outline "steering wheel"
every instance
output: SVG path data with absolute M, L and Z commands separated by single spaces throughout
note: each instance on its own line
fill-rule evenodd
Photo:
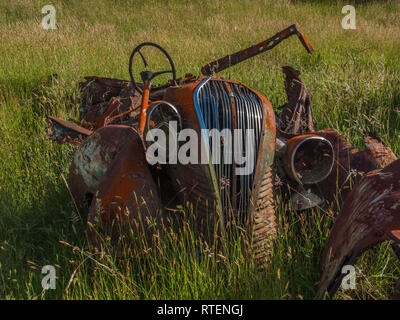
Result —
M 134 90 L 138 91 L 142 96 L 143 92 L 142 89 L 138 87 L 133 76 L 132 69 L 132 64 L 134 56 L 138 53 L 142 59 L 144 66 L 146 69 L 140 73 L 143 83 L 148 80 L 149 82 L 159 75 L 167 73 L 172 73 L 172 80 L 174 84 L 176 80 L 176 70 L 172 59 L 166 50 L 159 45 L 151 42 L 144 42 L 134 48 L 130 57 L 129 62 L 129 71 L 131 80 Z M 146 59 L 140 51 L 141 47 L 150 46 L 155 47 L 161 51 L 165 55 L 168 60 L 171 67 L 171 70 L 155 72 L 148 70 L 148 65 Z

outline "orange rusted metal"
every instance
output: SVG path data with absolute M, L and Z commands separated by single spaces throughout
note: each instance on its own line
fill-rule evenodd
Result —
M 140 116 L 139 129 L 139 133 L 142 138 L 145 126 L 147 114 L 147 110 L 149 101 L 150 83 L 147 79 L 144 83 L 143 94 L 142 98 Z
M 105 124 L 106 118 L 117 109 L 120 107 L 121 103 L 118 98 L 114 97 L 112 98 L 111 98 L 110 102 L 105 111 L 105 112 L 100 115 L 96 122 L 96 129 L 103 127 Z
M 88 218 L 88 233 L 93 244 L 100 247 L 105 238 L 110 237 L 112 243 L 116 248 L 121 240 L 127 241 L 132 240 L 126 238 L 130 231 L 139 236 L 144 234 L 150 243 L 159 226 L 156 222 L 161 222 L 161 206 L 157 189 L 146 160 L 141 138 L 132 128 L 123 126 L 109 126 L 107 131 L 123 132 L 126 138 L 118 142 L 123 145 L 99 182 L 97 190 L 91 203 Z
M 75 152 L 70 169 L 68 181 L 71 191 L 83 219 L 86 220 L 87 211 L 95 194 L 98 190 L 99 184 L 102 178 L 125 145 L 131 138 L 133 129 L 128 126 L 110 125 L 99 129 L 86 138 Z
M 361 254 L 369 248 L 385 240 L 391 240 L 400 243 L 399 233 L 400 229 L 400 158 L 383 169 L 375 170 L 365 174 L 362 178 L 348 195 L 343 205 L 342 209 L 335 222 L 323 254 L 322 266 L 323 270 L 318 289 L 318 297 L 322 297 L 327 291 L 331 297 L 338 288 L 343 276 L 341 270 L 344 265 L 353 265 Z

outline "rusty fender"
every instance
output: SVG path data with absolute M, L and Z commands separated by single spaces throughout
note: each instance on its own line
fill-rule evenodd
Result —
M 145 151 L 140 137 L 133 129 L 129 128 L 122 146 L 111 165 L 101 179 L 97 190 L 93 198 L 89 211 L 87 229 L 90 241 L 97 248 L 101 247 L 104 239 L 111 238 L 112 247 L 119 249 L 119 240 L 128 241 L 132 239 L 128 235 L 138 236 L 149 245 L 154 235 L 158 234 L 160 230 L 161 214 L 161 204 L 157 189 L 145 157 Z M 110 127 L 106 129 L 119 129 Z
M 128 126 L 115 125 L 111 125 L 97 130 L 84 141 L 75 152 L 70 169 L 68 181 L 72 194 L 82 217 L 85 218 L 88 209 L 95 194 L 98 189 L 101 180 L 111 165 L 125 147 L 135 136 L 135 130 Z
M 365 174 L 348 195 L 342 209 L 335 222 L 323 254 L 322 267 L 322 275 L 318 289 L 318 297 L 322 298 L 326 291 L 331 296 L 335 293 L 341 282 L 343 276 L 341 272 L 343 265 L 352 265 L 365 250 L 385 240 L 391 240 L 398 246 L 400 242 L 400 158 L 383 169 L 375 170 Z

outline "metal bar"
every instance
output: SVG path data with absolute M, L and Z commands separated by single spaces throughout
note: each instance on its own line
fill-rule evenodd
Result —
M 272 37 L 264 41 L 252 46 L 248 48 L 226 56 L 210 63 L 202 67 L 201 71 L 203 75 L 210 75 L 214 74 L 239 63 L 273 48 L 285 39 L 293 35 L 297 35 L 308 53 L 312 53 L 314 49 L 303 34 L 299 32 L 295 24 L 294 24 L 279 32 Z

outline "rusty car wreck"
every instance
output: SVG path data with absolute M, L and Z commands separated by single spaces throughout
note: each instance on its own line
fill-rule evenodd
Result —
M 133 50 L 129 63 L 131 81 L 87 76 L 86 81 L 80 84 L 81 102 L 78 121 L 70 122 L 50 116 L 47 137 L 60 143 L 69 142 L 78 145 L 70 169 L 68 184 L 80 214 L 87 223 L 87 232 L 92 243 L 101 247 L 101 237 L 109 236 L 115 243 L 124 231 L 144 232 L 149 241 L 156 232 L 156 222 L 163 217 L 165 198 L 177 193 L 180 203 L 191 205 L 201 234 L 206 238 L 222 232 L 230 219 L 237 219 L 243 223 L 252 241 L 252 249 L 257 265 L 266 265 L 266 248 L 276 233 L 274 201 L 274 186 L 277 179 L 295 190 L 290 200 L 292 210 L 303 210 L 320 205 L 324 202 L 339 204 L 340 210 L 323 254 L 322 276 L 318 288 L 318 297 L 334 294 L 341 282 L 341 266 L 354 262 L 366 249 L 384 240 L 392 240 L 392 247 L 400 259 L 400 162 L 389 148 L 374 134 L 368 134 L 365 139 L 367 149 L 361 151 L 353 147 L 334 129 L 318 130 L 312 115 L 309 95 L 298 71 L 288 66 L 282 67 L 288 101 L 277 115 L 267 98 L 241 82 L 215 77 L 216 73 L 270 49 L 292 35 L 296 35 L 309 53 L 313 53 L 313 47 L 293 24 L 269 39 L 248 48 L 203 66 L 200 77 L 189 75 L 177 79 L 174 63 L 168 53 L 159 45 L 152 43 L 142 43 Z M 171 122 L 176 123 L 178 132 L 190 127 L 200 135 L 202 144 L 209 152 L 207 163 L 177 163 L 150 165 L 145 155 L 150 142 L 143 138 L 154 128 L 169 132 Z M 254 170 L 242 175 L 236 174 L 240 167 L 231 154 L 230 162 L 221 156 L 220 162 L 214 163 L 211 158 L 212 137 L 202 135 L 202 129 L 230 130 L 249 129 L 255 131 L 255 145 L 250 155 L 256 164 Z M 171 68 L 167 71 L 153 72 L 148 69 L 147 61 L 140 50 L 147 46 L 155 47 L 164 54 Z M 136 83 L 132 70 L 132 61 L 140 56 L 145 70 L 141 72 L 142 83 Z M 163 73 L 171 73 L 172 79 L 163 85 L 152 87 L 152 80 Z M 224 151 L 224 140 L 219 140 L 220 153 Z M 164 181 L 155 182 L 160 175 Z M 245 144 L 243 135 L 238 138 Z

